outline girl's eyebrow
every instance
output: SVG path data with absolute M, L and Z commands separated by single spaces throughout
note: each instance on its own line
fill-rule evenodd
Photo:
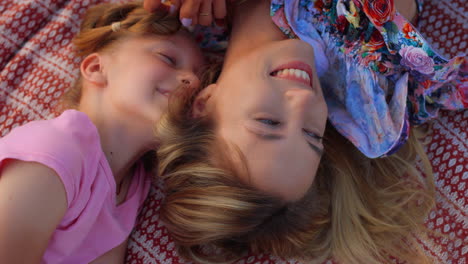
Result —
M 168 38 L 159 38 L 161 39 L 157 39 L 155 40 L 159 43 L 163 43 L 172 47 L 177 47 L 177 45 L 172 39 Z M 152 44 L 154 45 L 157 43 L 152 40 L 149 41 L 153 41 Z M 165 42 L 167 43 L 164 43 Z
M 247 131 L 248 131 L 253 134 L 260 139 L 267 141 L 273 141 L 280 140 L 284 138 L 284 136 L 279 134 L 267 132 L 266 133 L 262 133 L 254 130 L 248 129 L 250 128 L 245 127 Z M 317 146 L 311 143 L 306 140 L 307 143 L 310 148 L 320 157 L 322 156 L 324 151 L 323 148 Z

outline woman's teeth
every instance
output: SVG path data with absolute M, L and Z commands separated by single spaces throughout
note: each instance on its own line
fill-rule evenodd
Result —
M 302 79 L 308 82 L 310 81 L 310 77 L 308 73 L 302 70 L 290 68 L 286 69 L 284 69 L 276 71 L 272 73 L 272 76 L 280 77 L 281 78 L 294 77 Z

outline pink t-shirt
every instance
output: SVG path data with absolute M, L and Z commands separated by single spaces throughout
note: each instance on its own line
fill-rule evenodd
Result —
M 147 195 L 150 187 L 150 176 L 145 173 L 142 163 L 138 165 L 127 195 L 126 201 L 117 206 L 115 180 L 107 160 L 101 148 L 99 135 L 96 128 L 86 114 L 73 110 L 68 110 L 53 120 L 34 121 L 13 130 L 0 141 L 0 164 L 7 158 L 41 163 L 55 170 L 62 181 L 66 191 L 68 207 L 64 217 L 54 232 L 42 260 L 42 263 L 52 263 L 81 264 L 90 262 L 123 242 L 129 235 L 135 223 L 138 211 Z

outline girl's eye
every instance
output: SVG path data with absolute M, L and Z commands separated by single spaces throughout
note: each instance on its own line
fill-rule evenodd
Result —
M 175 66 L 177 62 L 174 58 L 163 53 L 158 53 L 159 55 L 162 59 L 164 61 L 169 64 L 173 66 Z
M 319 140 L 319 141 L 322 140 L 323 137 L 322 137 L 315 133 L 307 130 L 305 129 L 303 129 L 306 134 L 310 137 L 314 139 Z
M 269 119 L 260 118 L 255 120 L 257 121 L 264 124 L 271 126 L 277 126 L 281 124 L 281 122 L 275 120 Z

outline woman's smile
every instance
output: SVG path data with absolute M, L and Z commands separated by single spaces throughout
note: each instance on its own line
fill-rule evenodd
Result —
M 289 80 L 299 82 L 308 86 L 312 87 L 313 74 L 312 73 L 312 68 L 306 63 L 298 61 L 294 61 L 289 63 L 280 66 L 270 73 L 270 75 L 277 78 Z

